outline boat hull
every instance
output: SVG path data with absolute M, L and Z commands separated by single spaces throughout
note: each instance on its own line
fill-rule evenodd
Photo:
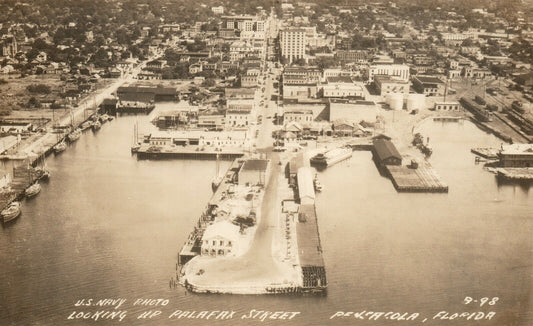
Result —
M 16 203 L 12 203 L 0 213 L 0 215 L 2 218 L 4 223 L 6 223 L 15 219 L 20 216 L 21 212 L 20 208 L 20 204 Z
M 27 188 L 25 192 L 25 196 L 28 198 L 31 198 L 35 196 L 40 193 L 41 189 L 40 185 L 36 184 L 37 185 L 33 185 Z

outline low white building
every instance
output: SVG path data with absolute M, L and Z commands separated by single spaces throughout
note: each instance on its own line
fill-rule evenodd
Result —
M 225 256 L 233 252 L 235 252 L 238 245 L 238 241 L 240 236 L 239 231 L 239 227 L 227 221 L 221 221 L 207 226 L 202 237 L 201 253 L 205 256 Z
M 460 104 L 457 102 L 435 102 L 434 109 L 438 111 L 458 111 L 460 108 Z
M 32 127 L 32 123 L 28 122 L 4 121 L 0 123 L 0 132 L 14 134 L 19 134 L 25 132 L 29 132 Z
M 286 110 L 284 113 L 284 123 L 292 122 L 293 121 L 301 123 L 310 122 L 314 121 L 313 120 L 313 111 L 311 110 L 297 110 L 291 109 L 293 110 Z
M 226 111 L 226 115 L 225 119 L 227 127 L 243 127 L 250 126 L 252 121 L 251 109 L 241 108 L 231 108 Z
M 218 6 L 214 7 L 211 7 L 211 11 L 215 14 L 223 14 L 224 12 L 224 7 L 222 6 Z

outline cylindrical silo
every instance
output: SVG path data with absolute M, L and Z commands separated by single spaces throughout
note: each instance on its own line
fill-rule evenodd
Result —
M 417 109 L 421 109 L 425 108 L 426 104 L 426 99 L 424 94 L 409 94 L 407 98 L 407 110 L 409 111 Z
M 388 103 L 391 109 L 394 110 L 402 110 L 403 108 L 403 94 L 399 93 L 388 94 Z

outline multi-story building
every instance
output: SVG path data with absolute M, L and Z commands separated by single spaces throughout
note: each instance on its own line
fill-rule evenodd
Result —
M 325 84 L 321 85 L 323 97 L 328 98 L 357 98 L 364 99 L 364 95 L 363 84 L 355 82 L 349 77 L 328 77 Z
M 413 76 L 413 88 L 419 93 L 423 94 L 427 96 L 443 96 L 445 91 L 445 83 L 437 77 L 429 76 Z
M 252 87 L 256 87 L 258 84 L 258 75 L 256 74 L 247 73 L 247 74 L 241 76 L 241 87 L 246 87 L 244 88 Z
M 409 94 L 409 82 L 404 80 L 399 79 L 381 75 L 375 75 L 374 78 L 374 84 L 377 90 L 381 96 L 394 93 Z
M 221 221 L 210 225 L 206 228 L 203 234 L 201 244 L 201 254 L 207 256 L 225 256 L 236 250 L 239 238 L 239 227 L 228 221 Z
M 286 67 L 283 73 L 283 81 L 284 85 L 287 84 L 311 84 L 316 83 L 320 81 L 322 77 L 322 71 L 316 67 Z
M 225 119 L 226 123 L 226 126 L 231 127 L 245 127 L 251 125 L 251 110 L 246 108 L 240 108 L 234 107 L 236 108 L 228 108 Z
M 383 64 L 378 65 L 370 65 L 368 73 L 368 78 L 369 82 L 374 82 L 374 76 L 379 75 L 385 75 L 398 78 L 405 81 L 409 80 L 410 73 L 410 69 L 407 65 L 393 64 Z
M 282 57 L 291 62 L 296 60 L 305 58 L 306 31 L 302 29 L 296 28 L 289 28 L 284 30 L 280 31 L 280 43 L 281 53 Z
M 349 62 L 356 63 L 364 63 L 368 62 L 368 54 L 366 51 L 352 50 L 339 50 L 336 54 L 337 58 L 342 62 L 351 63 Z
M 313 111 L 311 110 L 303 109 L 297 110 L 299 109 L 289 109 L 284 112 L 284 123 L 286 123 L 294 121 L 301 123 L 308 123 L 313 121 Z

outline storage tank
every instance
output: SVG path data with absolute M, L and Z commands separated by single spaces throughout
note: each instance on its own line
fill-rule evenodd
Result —
M 426 98 L 424 94 L 409 94 L 407 98 L 407 110 L 410 111 L 417 109 L 422 109 L 426 107 Z
M 403 108 L 403 103 L 404 97 L 403 99 L 403 94 L 394 93 L 392 94 L 388 94 L 387 98 L 387 102 L 391 109 L 394 110 L 402 110 Z

